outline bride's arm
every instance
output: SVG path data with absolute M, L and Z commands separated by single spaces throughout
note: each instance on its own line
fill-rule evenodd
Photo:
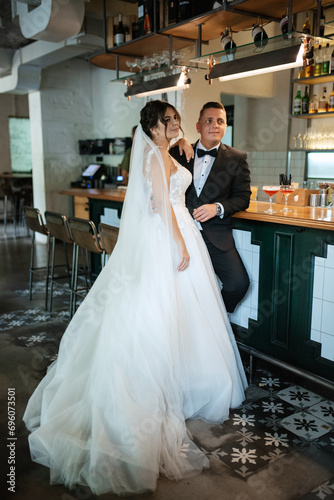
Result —
M 188 140 L 183 137 L 173 144 L 172 145 L 173 148 L 178 147 L 180 155 L 181 157 L 184 153 L 188 163 L 193 157 L 194 159 L 194 150 L 192 146 L 189 142 Z
M 180 259 L 177 269 L 179 271 L 184 271 L 189 265 L 190 257 L 188 252 L 182 235 L 178 226 L 173 208 L 168 199 L 168 207 L 171 211 L 172 235 L 176 243 Z M 156 182 L 153 181 L 153 186 L 154 206 L 163 219 L 164 204 L 164 200 L 167 195 L 168 198 L 168 193 L 164 193 L 165 188 L 162 184 L 162 179 L 156 179 Z M 168 188 L 170 182 L 171 168 L 173 164 L 166 150 L 160 150 L 163 159 L 167 184 Z

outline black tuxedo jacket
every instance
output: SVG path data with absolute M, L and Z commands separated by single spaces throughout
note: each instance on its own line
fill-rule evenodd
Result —
M 215 217 L 201 224 L 204 232 L 208 239 L 218 248 L 225 251 L 234 247 L 234 243 L 232 232 L 231 216 L 236 212 L 244 210 L 248 208 L 250 199 L 250 171 L 246 160 L 247 154 L 229 146 L 222 144 L 219 147 L 217 155 L 201 194 L 197 196 L 193 180 L 186 193 L 186 203 L 189 210 L 192 215 L 194 209 L 204 204 L 210 204 L 216 202 L 220 202 L 224 208 L 224 218 Z M 184 154 L 180 156 L 178 147 L 173 147 L 170 152 L 173 157 L 190 171 L 193 177 L 194 162 L 193 158 L 188 164 Z M 193 148 L 196 151 L 197 142 Z

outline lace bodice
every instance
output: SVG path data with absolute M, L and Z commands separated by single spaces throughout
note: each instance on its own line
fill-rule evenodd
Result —
M 185 193 L 188 187 L 192 181 L 192 177 L 190 172 L 184 167 L 179 164 L 176 160 L 172 158 L 173 162 L 177 168 L 177 172 L 170 176 L 170 182 L 169 197 L 170 201 L 173 206 L 178 205 L 185 206 Z

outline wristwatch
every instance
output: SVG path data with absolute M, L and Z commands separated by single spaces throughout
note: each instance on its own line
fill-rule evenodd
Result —
M 222 208 L 220 204 L 219 203 L 215 203 L 216 205 L 216 214 L 217 216 L 221 216 L 222 214 Z

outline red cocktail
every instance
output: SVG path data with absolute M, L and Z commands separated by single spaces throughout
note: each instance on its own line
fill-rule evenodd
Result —
M 275 194 L 280 190 L 280 186 L 263 186 L 262 190 L 269 196 L 270 206 L 268 210 L 263 213 L 271 214 L 276 213 L 276 211 L 272 209 L 272 199 Z
M 295 190 L 295 186 L 291 185 L 281 185 L 280 187 L 280 191 L 284 194 L 285 198 L 285 205 L 283 209 L 281 209 L 281 212 L 286 213 L 291 212 L 293 211 L 289 209 L 287 205 L 287 199 L 290 194 Z

